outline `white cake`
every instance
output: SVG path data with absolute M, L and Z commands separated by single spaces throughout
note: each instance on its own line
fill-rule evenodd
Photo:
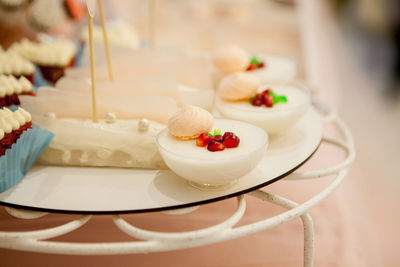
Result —
M 159 153 L 157 146 L 155 137 L 165 125 L 153 121 L 141 120 L 117 120 L 113 113 L 109 113 L 106 119 L 94 124 L 91 120 L 77 119 L 56 119 L 54 114 L 50 113 L 44 117 L 40 116 L 35 116 L 35 121 L 41 128 L 46 129 L 54 133 L 56 136 L 39 159 L 39 163 L 54 165 L 91 166 L 138 168 L 150 168 L 154 169 L 165 168 L 165 165 Z

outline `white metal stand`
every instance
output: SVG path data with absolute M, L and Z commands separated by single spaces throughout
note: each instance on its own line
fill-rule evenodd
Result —
M 336 139 L 324 137 L 323 142 L 330 143 L 345 150 L 347 155 L 344 161 L 334 166 L 321 170 L 316 170 L 303 173 L 295 172 L 285 178 L 293 180 L 319 178 L 336 174 L 336 178 L 323 190 L 302 204 L 298 204 L 288 199 L 259 190 L 248 193 L 248 195 L 267 201 L 288 209 L 288 211 L 267 219 L 241 226 L 234 227 L 243 217 L 246 207 L 246 203 L 244 195 L 237 197 L 237 208 L 233 215 L 223 222 L 210 227 L 199 230 L 177 233 L 165 233 L 146 230 L 138 228 L 130 224 L 118 215 L 113 216 L 113 221 L 118 228 L 126 234 L 142 241 L 102 243 L 89 243 L 46 241 L 48 239 L 63 235 L 77 229 L 90 220 L 91 215 L 85 215 L 75 220 L 60 226 L 43 230 L 23 232 L 0 232 L 0 248 L 37 252 L 63 254 L 86 255 L 101 255 L 124 254 L 157 252 L 175 250 L 205 245 L 230 240 L 262 231 L 300 217 L 303 223 L 304 231 L 304 266 L 309 267 L 313 266 L 313 245 L 314 235 L 312 219 L 308 212 L 312 208 L 318 204 L 333 192 L 344 179 L 348 171 L 349 166 L 355 157 L 353 138 L 347 127 L 337 115 L 335 111 L 330 111 L 324 119 L 325 124 L 333 123 L 342 134 L 342 139 Z M 12 215 L 19 218 L 30 219 L 42 217 L 48 213 L 19 210 L 7 207 L 6 210 Z M 196 208 L 187 208 L 187 209 L 165 212 L 169 214 L 180 214 L 192 211 Z

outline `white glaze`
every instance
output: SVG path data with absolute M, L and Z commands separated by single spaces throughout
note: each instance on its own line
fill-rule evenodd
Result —
M 102 120 L 98 123 L 95 123 L 90 120 L 70 119 L 50 119 L 39 116 L 35 116 L 35 121 L 41 128 L 46 129 L 54 133 L 56 136 L 39 159 L 39 163 L 54 165 L 95 166 L 122 167 L 133 168 L 165 168 L 165 165 L 161 158 L 156 144 L 155 137 L 158 133 L 165 125 L 152 121 L 148 131 L 142 133 L 138 129 L 138 120 L 118 120 L 111 124 Z

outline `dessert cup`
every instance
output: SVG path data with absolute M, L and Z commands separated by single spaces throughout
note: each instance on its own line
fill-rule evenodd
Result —
M 262 83 L 273 82 L 289 81 L 294 79 L 296 75 L 297 69 L 297 64 L 294 60 L 287 58 L 276 56 L 271 56 L 263 54 L 259 54 L 256 56 L 261 62 L 265 63 L 265 67 L 245 72 L 248 73 L 253 74 L 259 78 Z M 217 88 L 222 79 L 227 75 L 229 75 L 214 67 L 212 73 L 214 88 Z
M 222 151 L 215 152 L 211 152 L 204 148 L 196 146 L 196 140 L 183 141 L 174 137 L 169 133 L 167 128 L 161 131 L 157 136 L 157 143 L 162 157 L 167 166 L 175 173 L 179 176 L 187 180 L 196 187 L 210 189 L 216 189 L 228 187 L 234 182 L 247 174 L 256 167 L 264 155 L 268 145 L 268 135 L 263 129 L 245 122 L 223 119 L 216 119 L 213 127 L 226 131 L 234 132 L 241 140 L 239 146 L 233 149 L 226 149 Z
M 264 106 L 254 106 L 249 103 L 249 101 L 238 101 L 234 102 L 222 100 L 217 94 L 215 103 L 218 110 L 222 117 L 232 119 L 243 121 L 256 125 L 266 130 L 271 135 L 277 134 L 291 127 L 305 114 L 309 107 L 311 101 L 308 89 L 299 85 L 292 84 L 284 84 L 269 86 L 264 85 L 259 88 L 260 92 L 267 88 L 271 89 L 278 94 L 287 96 L 288 102 L 276 104 L 271 109 Z

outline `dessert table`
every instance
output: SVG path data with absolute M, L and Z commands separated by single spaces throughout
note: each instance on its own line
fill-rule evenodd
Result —
M 26 204 L 20 205 L 0 199 L 0 204 L 5 206 L 6 211 L 12 216 L 22 219 L 38 219 L 46 215 L 50 212 L 81 214 L 79 218 L 57 226 L 39 230 L 25 231 L 0 231 L 0 248 L 45 253 L 76 255 L 113 255 L 169 251 L 202 246 L 234 239 L 261 232 L 299 218 L 303 222 L 304 240 L 304 266 L 313 266 L 314 252 L 314 227 L 309 211 L 330 195 L 342 183 L 355 156 L 354 144 L 352 136 L 348 128 L 338 115 L 334 109 L 328 107 L 321 101 L 314 99 L 313 103 L 314 109 L 320 113 L 322 125 L 324 128 L 334 128 L 339 134 L 335 136 L 331 136 L 324 131 L 321 141 L 321 145 L 330 144 L 344 151 L 346 155 L 340 163 L 334 163 L 328 167 L 306 171 L 295 170 L 302 165 L 307 166 L 307 160 L 313 157 L 315 150 L 305 159 L 276 178 L 295 181 L 310 179 L 325 179 L 325 177 L 333 177 L 332 182 L 301 204 L 276 194 L 268 193 L 268 182 L 223 196 L 212 198 L 212 201 L 219 201 L 231 197 L 237 197 L 237 206 L 230 217 L 209 227 L 191 231 L 175 232 L 164 232 L 149 230 L 135 226 L 123 218 L 122 214 L 132 212 L 159 211 L 177 218 L 181 215 L 193 212 L 200 206 L 210 201 L 203 201 L 193 202 L 188 205 L 171 205 L 167 208 L 159 209 L 114 211 L 97 212 L 43 208 Z M 93 218 L 93 214 L 113 214 L 110 219 L 117 228 L 128 237 L 124 242 L 110 242 L 106 241 L 92 242 L 65 242 L 54 240 L 61 236 L 81 229 L 90 226 L 90 222 Z M 258 221 L 245 224 L 240 223 L 246 215 L 246 203 L 249 198 L 255 198 L 267 203 L 272 203 L 288 210 L 275 215 L 270 216 Z M 312 83 L 315 67 L 310 62 L 306 62 L 305 69 L 308 73 Z M 311 60 L 306 53 L 306 61 Z M 100 234 L 103 229 L 95 229 Z M 279 180 L 272 179 L 271 183 Z

